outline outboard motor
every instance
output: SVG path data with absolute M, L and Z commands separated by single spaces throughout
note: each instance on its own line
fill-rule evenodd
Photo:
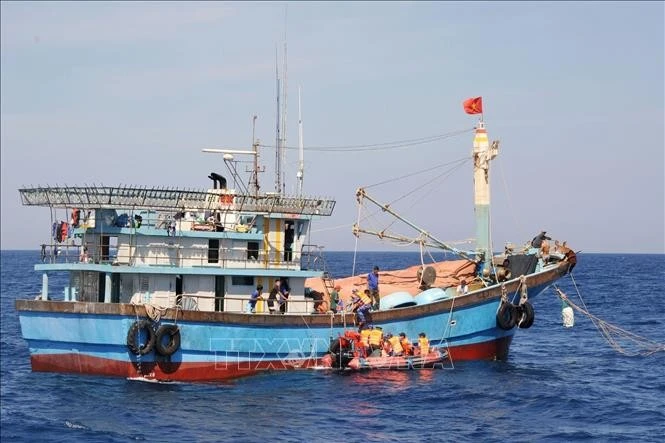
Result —
M 217 186 L 219 182 L 219 189 L 226 189 L 227 185 L 227 181 L 226 181 L 225 177 L 222 176 L 212 171 L 209 177 L 213 182 L 214 189 L 218 189 Z

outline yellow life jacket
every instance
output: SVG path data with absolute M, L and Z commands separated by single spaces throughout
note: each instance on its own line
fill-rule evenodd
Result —
M 394 336 L 389 339 L 393 352 L 395 355 L 403 353 L 403 349 L 398 336 Z
M 361 332 L 361 341 L 364 345 L 368 346 L 370 342 L 370 335 L 372 331 L 373 330 L 367 329 L 363 329 Z
M 359 291 L 359 296 L 364 305 L 371 304 L 372 302 L 371 298 L 366 294 L 364 292 L 360 293 Z
M 424 355 L 429 354 L 429 340 L 425 337 L 420 337 L 418 341 L 420 349 L 421 355 Z
M 380 346 L 382 338 L 383 335 L 382 330 L 377 329 L 373 329 L 370 333 L 369 338 L 369 344 L 373 346 Z

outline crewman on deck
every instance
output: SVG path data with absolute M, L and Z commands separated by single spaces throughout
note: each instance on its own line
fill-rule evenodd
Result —
M 366 327 L 371 326 L 371 320 L 372 322 L 370 311 L 372 305 L 371 302 L 371 298 L 365 293 L 361 293 L 356 289 L 352 291 L 353 295 L 352 300 L 353 306 L 353 310 L 356 314 L 359 326 L 359 332 Z
M 281 282 L 279 279 L 275 280 L 273 288 L 270 292 L 268 298 L 268 305 L 270 314 L 274 314 L 275 312 L 275 308 L 274 303 L 277 299 L 278 294 L 280 294 L 280 288 Z
M 413 355 L 413 347 L 411 343 L 407 337 L 406 336 L 404 332 L 400 332 L 399 336 L 400 344 L 401 345 L 404 352 L 404 355 Z
M 561 252 L 564 256 L 564 261 L 567 261 L 569 264 L 568 273 L 571 273 L 576 264 L 576 255 L 574 251 L 570 248 L 567 246 L 567 242 L 565 241 L 564 241 L 561 246 Z
M 429 340 L 424 332 L 421 332 L 419 335 L 418 344 L 420 355 L 424 356 L 428 354 L 429 354 L 430 348 Z
M 338 284 L 336 284 L 333 289 L 334 290 L 330 292 L 330 297 L 329 308 L 332 312 L 336 312 L 337 311 L 337 307 L 340 299 L 339 297 L 339 293 L 341 290 L 341 286 Z

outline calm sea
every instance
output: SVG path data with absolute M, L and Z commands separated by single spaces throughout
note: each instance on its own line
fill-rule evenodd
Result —
M 120 379 L 30 372 L 27 344 L 21 338 L 13 300 L 38 294 L 42 277 L 32 269 L 39 256 L 39 251 L 1 251 L 1 441 L 188 442 L 245 441 L 555 441 L 665 441 L 665 352 L 643 357 L 625 356 L 608 345 L 590 320 L 576 312 L 574 328 L 562 328 L 561 303 L 550 289 L 535 299 L 536 321 L 532 328 L 517 332 L 508 362 L 461 362 L 448 369 L 340 375 L 323 371 L 303 371 L 268 373 L 226 384 L 158 384 Z M 589 310 L 599 318 L 660 343 L 665 343 L 665 255 L 582 254 L 573 277 Z M 357 272 L 368 272 L 375 263 L 383 269 L 398 268 L 418 261 L 416 253 L 368 253 L 359 255 Z M 334 275 L 350 274 L 352 253 L 327 253 L 328 263 Z M 574 283 L 568 277 L 558 285 L 578 304 Z M 50 277 L 52 293 L 60 292 L 65 280 Z

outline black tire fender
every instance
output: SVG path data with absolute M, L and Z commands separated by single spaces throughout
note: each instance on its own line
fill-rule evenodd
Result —
M 150 321 L 146 319 L 142 319 L 134 322 L 129 329 L 126 342 L 129 349 L 134 355 L 145 355 L 151 352 L 155 346 L 155 332 Z M 147 339 L 145 344 L 141 343 L 140 336 L 141 331 L 147 332 Z
M 517 307 L 510 303 L 502 303 L 496 316 L 497 324 L 501 329 L 506 330 L 510 330 L 515 326 L 517 318 Z
M 158 353 L 165 356 L 169 356 L 176 352 L 179 348 L 181 343 L 181 336 L 179 327 L 174 324 L 162 324 L 158 329 L 155 335 L 155 348 Z M 164 344 L 164 337 L 168 337 L 168 341 Z
M 526 329 L 530 328 L 533 324 L 535 320 L 535 312 L 533 306 L 528 302 L 524 302 L 520 307 L 519 311 L 520 315 L 518 315 L 517 319 L 517 326 L 520 328 Z

